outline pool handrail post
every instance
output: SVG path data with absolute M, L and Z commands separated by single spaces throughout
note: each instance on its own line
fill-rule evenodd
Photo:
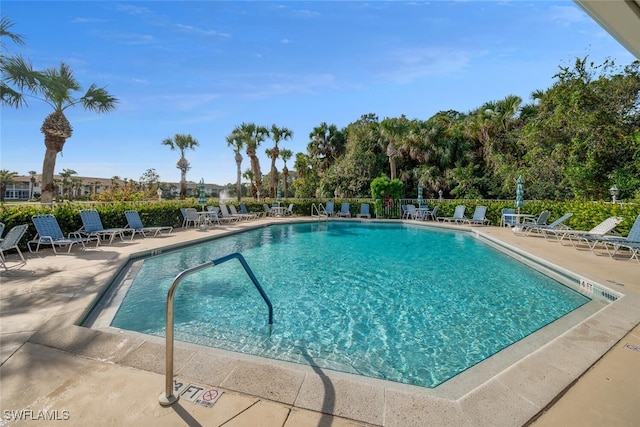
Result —
M 169 406 L 178 401 L 179 397 L 174 395 L 173 390 L 173 371 L 174 343 L 173 301 L 177 287 L 184 277 L 208 267 L 217 265 L 232 259 L 238 259 L 254 285 L 257 289 L 268 307 L 269 315 L 269 326 L 272 327 L 273 321 L 273 307 L 268 297 L 242 255 L 238 253 L 233 253 L 222 257 L 185 270 L 180 273 L 175 277 L 167 295 L 166 312 L 166 351 L 165 384 L 165 391 L 159 395 L 159 402 L 161 406 Z

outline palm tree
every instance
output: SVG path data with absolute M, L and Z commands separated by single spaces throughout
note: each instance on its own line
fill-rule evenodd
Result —
M 2 80 L 0 83 L 0 105 L 5 105 L 11 107 L 18 108 L 25 105 L 24 97 L 21 91 L 10 87 L 11 78 L 12 70 L 16 65 L 24 61 L 21 57 L 6 55 L 4 52 L 6 49 L 4 42 L 4 38 L 8 38 L 14 43 L 21 46 L 25 44 L 22 35 L 14 33 L 9 30 L 15 24 L 6 17 L 0 17 L 0 48 L 2 48 L 3 53 L 0 57 L 0 70 L 2 74 Z
M 71 137 L 73 130 L 64 113 L 67 108 L 80 104 L 87 110 L 99 113 L 105 113 L 115 110 L 118 100 L 112 96 L 103 88 L 98 88 L 95 83 L 91 84 L 85 94 L 78 98 L 74 97 L 72 92 L 81 90 L 81 86 L 74 76 L 68 65 L 62 62 L 59 68 L 50 68 L 40 72 L 33 70 L 31 65 L 20 58 L 14 58 L 14 60 L 9 59 L 10 66 L 5 69 L 4 63 L 2 72 L 6 74 L 6 79 L 22 90 L 27 90 L 52 107 L 54 111 L 46 117 L 40 129 L 44 136 L 44 141 L 46 148 L 43 164 L 42 181 L 42 203 L 51 203 L 55 189 L 53 179 L 57 154 L 61 152 L 67 139 Z
M 65 193 L 69 199 L 72 199 L 71 189 L 72 187 L 71 182 L 72 184 L 72 176 L 77 174 L 76 170 L 68 169 L 63 169 L 63 171 L 59 174 L 62 178 L 61 182 L 62 184 L 62 196 L 64 199 Z
M 314 159 L 314 163 L 318 165 L 318 170 L 321 174 L 328 169 L 345 151 L 346 138 L 338 129 L 335 124 L 329 125 L 323 121 L 319 126 L 315 127 L 309 135 L 310 141 L 307 147 L 310 157 Z
M 30 176 L 30 184 L 29 199 L 33 199 L 34 197 L 34 192 L 36 181 L 36 176 L 37 172 L 35 171 L 29 171 L 28 173 Z
M 176 166 L 181 172 L 181 176 L 180 199 L 183 200 L 186 198 L 186 172 L 190 169 L 190 165 L 184 155 L 186 149 L 194 149 L 194 147 L 199 146 L 199 142 L 190 135 L 176 134 L 173 139 L 171 138 L 166 138 L 162 143 L 162 145 L 168 145 L 172 150 L 179 149 L 181 156 Z
M 287 167 L 287 161 L 293 156 L 293 152 L 291 150 L 287 149 L 284 149 L 280 150 L 280 156 L 284 162 L 284 166 L 282 171 L 283 175 L 284 183 L 284 197 L 288 197 L 288 179 L 289 171 Z
M 241 201 L 242 193 L 242 187 L 241 180 L 242 174 L 241 169 L 241 165 L 243 158 L 241 154 L 241 151 L 244 145 L 244 141 L 242 140 L 241 135 L 234 130 L 231 134 L 226 137 L 227 145 L 232 147 L 235 154 L 235 159 L 237 167 L 237 180 L 236 187 L 237 199 L 239 203 Z
M 237 126 L 234 130 L 246 146 L 246 154 L 251 158 L 251 169 L 253 174 L 256 191 L 256 194 L 264 194 L 262 190 L 262 175 L 258 158 L 256 154 L 258 146 L 269 136 L 269 132 L 267 128 L 263 126 L 258 126 L 254 123 L 243 123 L 239 126 Z
M 8 170 L 2 169 L 4 170 L 0 170 L 0 202 L 4 202 L 6 193 L 7 184 L 10 184 L 14 182 L 14 178 L 19 174 L 16 172 L 11 172 Z
M 251 169 L 248 169 L 241 175 L 250 182 L 250 192 L 252 196 L 252 197 L 256 198 L 257 192 L 256 194 L 256 189 L 253 177 L 254 177 L 253 173 Z
M 400 118 L 385 118 L 380 124 L 380 131 L 382 139 L 386 142 L 386 153 L 389 159 L 390 173 L 390 179 L 392 180 L 396 178 L 396 163 L 395 159 L 398 154 L 399 145 L 404 143 L 404 139 L 408 134 L 410 127 L 409 122 L 403 114 Z
M 278 145 L 281 140 L 288 140 L 292 138 L 293 132 L 286 128 L 278 128 L 274 123 L 270 130 L 270 137 L 274 142 L 274 146 L 272 149 L 268 149 L 264 152 L 271 158 L 270 181 L 270 195 L 273 199 L 276 197 L 278 177 L 278 172 L 276 166 L 276 161 L 280 155 L 280 151 Z

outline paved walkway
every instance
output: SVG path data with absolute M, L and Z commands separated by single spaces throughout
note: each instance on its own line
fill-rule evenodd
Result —
M 467 392 L 451 391 L 452 398 L 378 381 L 355 380 L 353 376 L 307 367 L 294 367 L 182 346 L 176 346 L 177 380 L 184 382 L 182 399 L 170 407 L 159 406 L 158 397 L 164 386 L 164 344 L 160 341 L 121 332 L 92 330 L 74 325 L 132 254 L 149 253 L 165 246 L 194 241 L 249 226 L 265 225 L 265 219 L 240 225 L 216 227 L 210 230 L 178 230 L 165 237 L 140 239 L 54 256 L 50 249 L 27 255 L 28 264 L 0 275 L 0 425 L 108 425 L 173 426 L 177 425 L 272 426 L 325 426 L 524 425 L 635 426 L 640 418 L 640 300 L 640 266 L 636 261 L 614 260 L 537 238 L 516 236 L 504 227 L 477 227 L 479 232 L 545 260 L 555 263 L 626 296 L 546 345 L 528 350 L 531 354 L 511 366 L 497 368 L 499 373 Z M 212 408 L 188 400 L 197 387 L 214 388 L 224 392 Z M 564 357 L 551 363 L 545 355 L 562 349 Z M 15 255 L 8 256 L 8 265 L 17 260 Z M 489 362 L 483 369 L 493 368 Z

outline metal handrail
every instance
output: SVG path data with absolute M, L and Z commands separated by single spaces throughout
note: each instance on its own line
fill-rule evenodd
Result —
M 312 218 L 317 216 L 320 220 L 320 218 L 324 217 L 328 218 L 328 214 L 326 210 L 326 209 L 322 203 L 320 203 L 316 206 L 314 202 L 311 207 L 311 214 Z M 316 211 L 316 215 L 314 215 L 314 210 Z
M 159 401 L 160 405 L 165 406 L 169 406 L 176 402 L 179 398 L 173 394 L 173 373 L 174 341 L 173 334 L 174 330 L 173 313 L 173 303 L 174 297 L 177 287 L 184 277 L 209 267 L 221 264 L 232 259 L 238 259 L 246 272 L 264 300 L 268 307 L 268 322 L 271 327 L 273 323 L 273 310 L 271 302 L 244 258 L 240 253 L 233 253 L 214 260 L 185 270 L 178 274 L 174 280 L 167 294 L 166 317 L 166 361 L 165 384 L 165 391 L 160 394 Z

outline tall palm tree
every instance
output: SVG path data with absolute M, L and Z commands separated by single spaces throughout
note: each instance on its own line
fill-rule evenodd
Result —
M 293 156 L 293 152 L 291 150 L 287 149 L 284 149 L 280 150 L 280 155 L 284 163 L 284 166 L 282 172 L 283 172 L 284 186 L 284 197 L 288 197 L 288 179 L 289 171 L 287 167 L 287 161 Z
M 244 146 L 244 142 L 239 134 L 234 130 L 231 134 L 226 137 L 227 145 L 233 148 L 235 155 L 235 160 L 237 167 L 237 180 L 236 187 L 237 199 L 240 203 L 242 196 L 242 187 L 241 180 L 242 174 L 241 169 L 241 165 L 243 158 L 241 152 Z
M 246 147 L 246 154 L 251 158 L 251 169 L 253 173 L 255 186 L 256 190 L 256 194 L 264 194 L 262 190 L 262 175 L 258 158 L 256 153 L 259 146 L 269 135 L 269 130 L 263 126 L 258 126 L 254 123 L 244 123 L 244 122 L 235 128 L 233 132 L 237 132 Z
M 185 157 L 185 149 L 196 149 L 193 147 L 199 146 L 199 142 L 189 134 L 186 135 L 182 134 L 177 134 L 172 138 L 167 138 L 163 140 L 162 145 L 167 145 L 173 150 L 179 150 L 181 155 L 179 160 L 175 166 L 181 171 L 181 176 L 180 199 L 183 200 L 186 198 L 186 172 L 190 169 L 190 165 L 188 161 Z
M 55 189 L 53 179 L 57 154 L 61 152 L 67 139 L 71 137 L 73 130 L 64 112 L 67 108 L 80 104 L 87 110 L 99 113 L 106 113 L 116 109 L 118 100 L 107 92 L 104 88 L 97 87 L 95 83 L 91 84 L 87 91 L 79 98 L 74 96 L 73 92 L 83 90 L 68 65 L 62 62 L 58 68 L 50 68 L 40 72 L 33 70 L 31 64 L 27 63 L 20 58 L 16 58 L 6 70 L 3 64 L 3 73 L 6 73 L 6 79 L 22 90 L 26 90 L 52 107 L 54 111 L 45 118 L 40 130 L 44 135 L 44 141 L 46 149 L 43 165 L 42 180 L 42 203 L 51 203 Z
M 278 145 L 280 141 L 289 140 L 293 137 L 293 132 L 287 128 L 278 128 L 274 123 L 270 130 L 270 137 L 274 142 L 274 148 L 266 150 L 266 154 L 271 158 L 270 181 L 270 195 L 273 199 L 276 197 L 278 177 L 278 172 L 276 166 L 276 161 L 280 155 L 280 151 Z
M 19 174 L 16 172 L 11 172 L 8 170 L 2 169 L 0 172 L 0 202 L 4 202 L 6 193 L 7 184 L 10 184 L 14 182 L 14 178 Z

